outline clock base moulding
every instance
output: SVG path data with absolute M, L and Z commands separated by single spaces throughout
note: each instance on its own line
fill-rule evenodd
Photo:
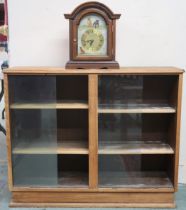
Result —
M 67 68 L 65 69 L 119 69 L 120 67 L 118 62 L 116 61 L 104 61 L 106 62 L 102 61 L 68 61 L 65 67 Z

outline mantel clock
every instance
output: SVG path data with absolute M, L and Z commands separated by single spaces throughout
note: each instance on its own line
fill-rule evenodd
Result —
M 65 14 L 65 18 L 69 19 L 70 25 L 70 32 L 69 36 L 70 46 L 70 61 L 66 64 L 66 68 L 77 69 L 82 69 L 86 68 L 91 69 L 98 68 L 100 69 L 119 68 L 119 64 L 115 60 L 115 49 L 116 19 L 119 19 L 120 14 L 114 14 L 108 7 L 101 3 L 97 2 L 88 2 L 80 5 L 70 14 Z

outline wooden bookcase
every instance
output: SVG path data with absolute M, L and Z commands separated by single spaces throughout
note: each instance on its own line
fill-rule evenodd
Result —
M 112 70 L 101 69 L 89 70 L 67 70 L 60 68 L 22 67 L 8 69 L 4 71 L 6 117 L 8 160 L 8 172 L 9 188 L 12 193 L 12 198 L 10 206 L 31 207 L 162 207 L 175 207 L 174 194 L 177 190 L 179 150 L 182 80 L 183 70 L 169 67 L 124 68 Z

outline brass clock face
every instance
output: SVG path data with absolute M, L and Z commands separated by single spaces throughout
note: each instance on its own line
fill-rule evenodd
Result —
M 83 48 L 87 51 L 94 53 L 95 53 L 101 49 L 104 43 L 104 38 L 102 34 L 99 30 L 95 29 L 87 29 L 89 30 L 85 31 L 81 38 L 81 44 Z
M 96 15 L 91 14 L 93 15 L 88 15 L 83 18 L 82 19 L 78 28 L 78 56 L 106 56 L 107 54 L 107 26 L 104 19 L 100 16 Z

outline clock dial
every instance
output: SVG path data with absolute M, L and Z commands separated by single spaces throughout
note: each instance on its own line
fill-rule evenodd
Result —
M 78 55 L 81 56 L 106 56 L 107 54 L 107 27 L 105 21 L 101 16 L 95 15 L 90 15 L 86 16 L 82 19 L 78 28 Z
M 83 48 L 88 51 L 95 52 L 99 51 L 103 45 L 104 43 L 104 38 L 102 34 L 99 30 L 95 29 L 87 29 L 89 30 L 85 31 L 81 38 L 81 43 Z

